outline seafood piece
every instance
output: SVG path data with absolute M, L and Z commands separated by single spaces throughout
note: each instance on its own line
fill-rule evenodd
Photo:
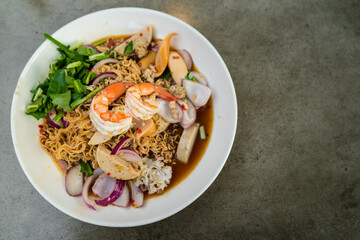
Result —
M 168 63 L 170 50 L 170 41 L 172 37 L 173 36 L 178 34 L 176 33 L 171 33 L 167 35 L 162 43 L 160 48 L 158 52 L 157 53 L 155 60 L 155 64 L 157 72 L 155 73 L 155 77 L 159 77 L 164 71 L 165 70 Z
M 139 60 L 138 64 L 141 69 L 144 70 L 148 68 L 150 64 L 154 64 L 155 62 L 156 52 L 154 51 L 150 51 L 147 55 L 140 60 Z
M 175 101 L 178 99 L 160 87 L 154 85 L 149 83 L 140 83 L 129 88 L 126 93 L 125 102 L 126 106 L 128 110 L 132 116 L 138 119 L 146 120 L 151 118 L 155 114 L 159 111 L 159 109 L 155 100 L 156 94 L 152 94 L 156 92 L 158 97 L 171 101 Z M 141 96 L 150 96 L 143 100 Z
M 121 82 L 117 82 L 109 85 L 96 95 L 92 101 L 90 111 L 90 118 L 95 127 L 101 134 L 109 136 L 115 136 L 122 133 L 126 131 L 131 127 L 132 123 L 132 118 L 125 106 L 120 106 L 109 110 L 109 104 L 120 97 L 126 90 L 127 86 Z
M 148 194 L 161 193 L 167 186 L 169 184 L 172 177 L 172 169 L 170 166 L 166 166 L 162 160 L 164 158 L 152 159 L 146 157 L 142 160 L 144 164 L 141 170 L 141 173 L 139 177 L 133 180 L 135 185 L 141 188 L 142 191 L 148 191 Z
M 136 136 L 137 139 L 151 135 L 156 131 L 156 125 L 152 119 L 149 119 L 144 121 L 144 125 L 143 125 L 139 128 L 138 128 Z

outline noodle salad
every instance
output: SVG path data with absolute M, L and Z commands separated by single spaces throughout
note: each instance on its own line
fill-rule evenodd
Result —
M 137 33 L 120 37 L 106 37 L 91 44 L 84 44 L 80 41 L 70 46 L 66 46 L 49 35 L 43 34 L 46 38 L 56 45 L 60 55 L 50 67 L 48 77 L 31 91 L 33 95 L 25 113 L 37 119 L 43 119 L 43 123 L 39 126 L 39 144 L 57 163 L 65 177 L 65 189 L 70 196 L 81 196 L 88 207 L 95 210 L 99 206 L 115 205 L 121 207 L 132 206 L 136 208 L 143 206 L 144 194 L 154 194 L 163 192 L 170 184 L 173 174 L 173 167 L 178 161 L 185 165 L 191 160 L 190 156 L 197 138 L 208 141 L 204 126 L 197 121 L 198 116 L 209 103 L 211 91 L 204 76 L 194 69 L 191 55 L 187 50 L 170 48 L 171 39 L 176 37 L 177 33 L 170 33 L 163 39 L 154 39 L 152 26 L 150 25 Z

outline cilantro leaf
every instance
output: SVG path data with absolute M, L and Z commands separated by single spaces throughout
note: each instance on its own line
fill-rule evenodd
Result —
M 90 163 L 88 162 L 79 161 L 79 164 L 81 168 L 80 172 L 86 173 L 88 177 L 92 176 L 93 174 L 93 173 Z
M 133 47 L 133 43 L 131 40 L 126 46 L 124 50 L 124 54 L 123 52 L 122 56 L 125 56 L 129 54 L 134 51 Z
M 50 82 L 48 90 L 47 89 L 47 94 L 54 94 L 63 93 L 67 91 L 67 85 L 65 79 L 65 74 L 64 70 L 62 70 L 55 72 L 50 78 Z
M 63 93 L 53 94 L 49 96 L 52 98 L 52 102 L 53 104 L 58 106 L 64 109 L 65 110 L 70 110 L 70 106 L 69 106 L 71 98 L 71 92 L 69 89 L 67 92 Z
M 166 80 L 170 77 L 171 73 L 172 72 L 168 69 L 170 68 L 166 68 L 166 69 L 162 75 L 159 77 L 161 78 L 165 80 Z

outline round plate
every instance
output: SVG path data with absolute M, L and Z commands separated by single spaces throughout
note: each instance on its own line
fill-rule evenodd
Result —
M 11 112 L 11 128 L 14 147 L 21 167 L 32 184 L 43 197 L 54 206 L 65 213 L 79 220 L 98 225 L 114 227 L 123 227 L 143 225 L 158 221 L 170 216 L 186 207 L 201 195 L 215 179 L 223 167 L 230 152 L 234 139 L 237 120 L 237 108 L 235 92 L 231 77 L 223 60 L 216 50 L 207 39 L 191 26 L 172 16 L 153 10 L 138 8 L 116 8 L 96 12 L 82 17 L 69 23 L 54 33 L 53 37 L 65 44 L 73 44 L 81 39 L 85 44 L 109 35 L 118 35 L 135 33 L 150 24 L 154 27 L 154 34 L 156 38 L 163 38 L 170 32 L 178 32 L 177 36 L 172 39 L 171 46 L 187 49 L 192 55 L 194 62 L 199 70 L 207 79 L 212 92 L 214 111 L 214 119 L 213 132 L 207 149 L 202 159 L 190 175 L 174 188 L 158 197 L 146 200 L 143 207 L 137 209 L 131 208 L 121 208 L 113 206 L 99 207 L 97 211 L 92 210 L 85 206 L 81 197 L 70 197 L 66 192 L 64 186 L 64 179 L 50 158 L 41 148 L 38 143 L 38 126 L 41 122 L 25 114 L 26 108 L 31 99 L 30 90 L 37 86 L 39 80 L 43 81 L 47 75 L 50 65 L 58 56 L 55 45 L 46 40 L 36 51 L 32 56 L 21 73 L 13 98 Z

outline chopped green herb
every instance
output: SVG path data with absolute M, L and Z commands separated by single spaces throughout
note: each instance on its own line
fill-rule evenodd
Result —
M 87 91 L 87 90 L 84 85 L 79 81 L 81 80 L 76 79 L 78 80 L 74 80 L 74 88 L 76 92 L 81 93 L 86 93 Z
M 206 140 L 206 135 L 204 126 L 200 126 L 199 130 L 200 132 L 200 137 L 202 140 Z
M 41 95 L 43 92 L 43 91 L 39 86 L 38 88 L 33 96 L 32 101 L 33 102 L 37 100 Z
M 159 77 L 166 80 L 171 76 L 171 72 L 170 72 L 169 68 L 166 68 L 166 69 L 162 75 Z
M 98 92 L 103 89 L 103 86 L 99 87 L 84 97 L 75 101 L 71 104 L 71 107 L 72 109 L 76 107 L 94 95 Z
M 68 64 L 66 68 L 68 69 L 75 68 L 81 66 L 82 62 L 81 64 L 81 61 L 75 61 L 77 62 L 73 62 L 69 64 Z
M 191 80 L 195 82 L 199 82 L 198 81 L 191 73 L 190 71 L 186 76 L 185 78 L 189 80 Z
M 131 40 L 126 46 L 124 50 L 124 54 L 123 52 L 122 56 L 125 56 L 129 54 L 134 51 L 133 47 L 133 43 Z
M 91 61 L 95 60 L 99 60 L 107 58 L 110 58 L 108 57 L 110 56 L 105 53 L 98 53 L 100 54 L 96 54 L 89 56 L 89 60 Z
M 93 46 L 97 46 L 105 42 L 107 39 L 105 38 L 106 39 L 102 39 L 92 44 Z
M 53 104 L 58 106 L 65 110 L 70 110 L 70 106 L 69 106 L 71 98 L 71 92 L 69 89 L 67 92 L 60 94 L 54 94 L 49 96 L 52 98 L 52 102 Z
M 79 161 L 79 164 L 81 168 L 80 172 L 86 173 L 88 177 L 92 176 L 93 174 L 93 173 L 90 163 L 88 162 Z
M 58 122 L 59 122 L 62 117 L 63 117 L 64 113 L 63 109 L 62 111 L 61 109 L 58 114 L 53 118 L 53 121 Z
M 69 50 L 74 50 L 78 48 L 83 45 L 83 42 L 81 41 L 78 42 L 70 46 Z
M 49 35 L 50 34 L 44 33 L 43 36 L 56 45 L 62 50 L 71 58 L 72 58 L 79 54 L 78 53 L 72 50 L 71 50 L 66 46 Z

